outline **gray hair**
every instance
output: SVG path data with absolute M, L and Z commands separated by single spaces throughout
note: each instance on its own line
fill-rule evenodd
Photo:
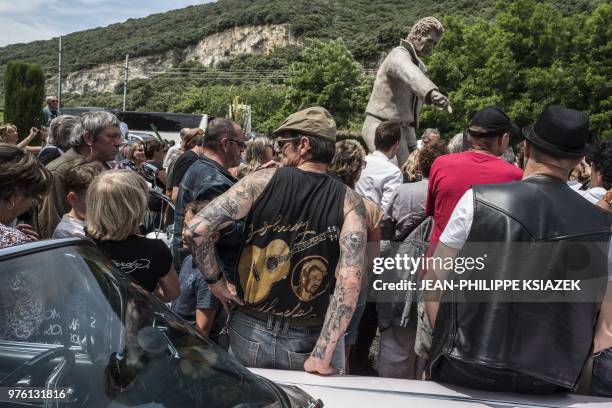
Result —
M 440 133 L 438 129 L 436 128 L 427 128 L 423 133 L 421 139 L 425 139 L 425 137 L 432 133 L 434 133 L 438 135 L 440 135 Z
M 449 153 L 459 153 L 463 151 L 463 133 L 458 133 L 449 141 L 448 146 Z
M 419 20 L 413 25 L 407 38 L 408 41 L 411 42 L 421 37 L 430 31 L 435 30 L 440 36 L 444 33 L 444 29 L 442 23 L 434 17 L 426 17 Z
M 76 123 L 77 119 L 75 116 L 67 115 L 63 115 L 55 118 L 51 121 L 49 132 L 48 140 L 47 140 L 49 144 L 52 144 L 64 150 L 66 150 L 70 145 L 70 139 L 72 130 Z
M 83 144 L 83 134 L 87 132 L 91 134 L 94 140 L 95 140 L 101 131 L 108 126 L 120 127 L 120 120 L 114 115 L 105 111 L 91 111 L 83 113 L 79 116 L 71 133 L 70 144 L 75 147 Z
M 513 147 L 508 147 L 504 152 L 502 156 L 503 159 L 510 164 L 514 164 L 515 162 L 515 154 L 512 148 Z
M 45 101 L 48 105 L 49 102 L 52 98 L 56 98 L 57 100 L 57 97 L 53 95 L 50 95 L 46 97 Z

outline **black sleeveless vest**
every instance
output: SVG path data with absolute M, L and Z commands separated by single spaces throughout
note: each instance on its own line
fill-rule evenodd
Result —
M 266 188 L 254 204 L 247 218 L 245 239 L 241 252 L 237 275 L 239 279 L 238 292 L 247 305 L 261 312 L 297 318 L 323 317 L 327 309 L 330 292 L 339 256 L 339 235 L 344 219 L 343 211 L 346 186 L 326 174 L 307 172 L 292 167 L 284 167 L 277 170 Z
M 554 302 L 541 301 L 534 298 L 509 300 L 500 292 L 488 292 L 478 301 L 464 297 L 459 302 L 457 292 L 447 290 L 444 295 L 448 301 L 441 303 L 433 336 L 431 367 L 444 356 L 474 364 L 515 371 L 570 389 L 576 388 L 582 368 L 592 351 L 595 324 L 607 284 L 607 252 L 611 229 L 612 217 L 573 191 L 561 180 L 546 176 L 534 176 L 519 182 L 474 186 L 474 219 L 466 244 L 458 255 L 462 257 L 482 255 L 483 246 L 475 243 L 488 243 L 495 255 L 487 258 L 484 270 L 472 273 L 472 278 L 554 280 L 582 279 L 588 289 L 582 301 L 563 299 L 563 292 L 555 294 Z M 519 297 L 529 293 L 524 291 L 513 294 Z M 465 274 L 461 277 L 454 275 L 454 279 L 465 279 Z M 529 253 L 529 247 L 538 249 Z

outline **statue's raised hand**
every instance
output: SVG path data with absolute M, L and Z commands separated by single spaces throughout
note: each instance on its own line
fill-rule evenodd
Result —
M 437 90 L 433 90 L 430 94 L 430 98 L 431 104 L 440 109 L 445 109 L 449 105 L 449 101 L 447 97 L 442 94 L 438 91 Z

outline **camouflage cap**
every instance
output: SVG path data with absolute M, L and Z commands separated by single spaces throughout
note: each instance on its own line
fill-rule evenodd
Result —
M 337 130 L 336 125 L 332 117 L 328 111 L 321 107 L 312 107 L 294 113 L 288 116 L 278 129 L 273 132 L 274 136 L 287 131 L 293 131 L 312 136 L 316 136 L 329 139 L 335 143 Z

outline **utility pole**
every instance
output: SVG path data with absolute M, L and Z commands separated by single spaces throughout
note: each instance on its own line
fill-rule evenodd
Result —
M 123 102 L 123 106 L 122 111 L 126 111 L 127 90 L 128 82 L 128 66 L 129 54 L 126 54 L 124 70 L 124 85 Z
M 60 35 L 59 40 L 59 46 L 58 67 L 58 74 L 57 95 L 58 104 L 57 107 L 58 111 L 60 110 L 62 98 L 62 38 Z

